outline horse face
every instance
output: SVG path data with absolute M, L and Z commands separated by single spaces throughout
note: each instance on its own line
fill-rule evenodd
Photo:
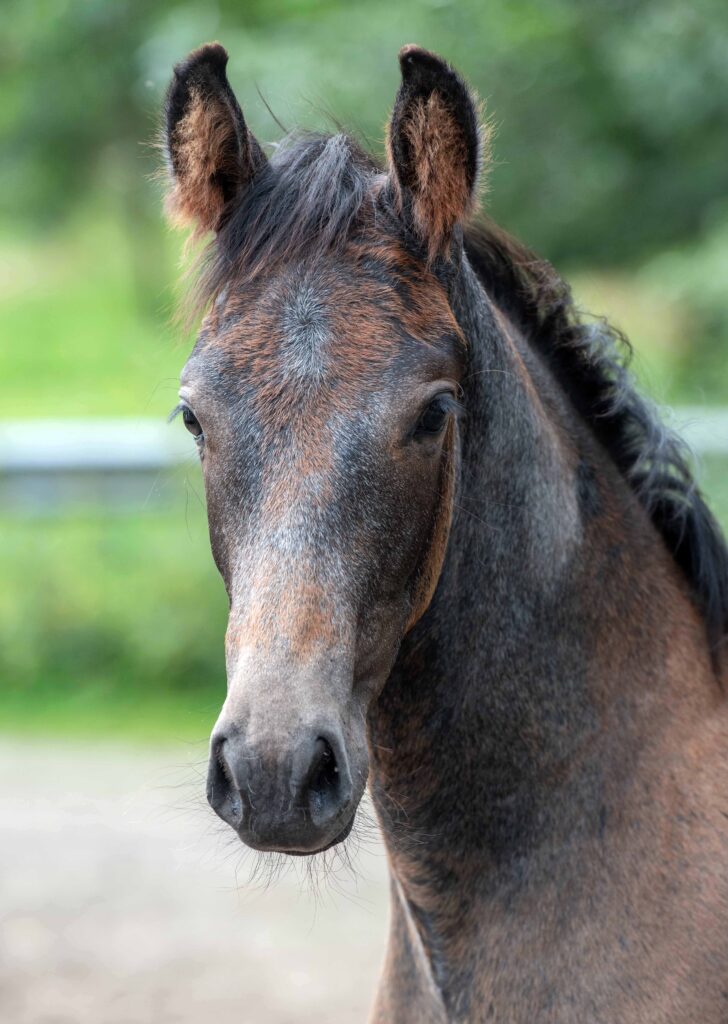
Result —
M 457 395 L 465 361 L 464 342 L 447 300 L 448 274 L 430 269 L 438 262 L 452 266 L 461 256 L 455 228 L 474 192 L 478 127 L 472 102 L 456 74 L 433 56 L 410 47 L 401 53 L 403 80 L 390 127 L 390 174 L 383 174 L 344 136 L 305 138 L 278 150 L 270 164 L 251 135 L 225 76 L 226 53 L 217 44 L 198 51 L 177 68 L 167 99 L 167 146 L 174 187 L 168 203 L 174 215 L 216 235 L 212 250 L 211 307 L 181 381 L 183 419 L 198 439 L 205 482 L 212 550 L 229 592 L 230 614 L 226 640 L 228 694 L 212 736 L 208 797 L 214 809 L 253 848 L 299 853 L 322 851 L 347 835 L 367 778 L 366 717 L 393 664 L 401 638 L 426 610 L 436 587 L 447 544 L 459 447 Z
M 364 271 L 360 253 L 347 260 L 286 268 L 264 282 L 229 295 L 208 318 L 183 375 L 180 394 L 186 422 L 197 435 L 205 482 L 212 549 L 231 599 L 226 642 L 228 694 L 212 738 L 209 797 L 213 807 L 251 847 L 310 853 L 334 843 L 348 832 L 367 777 L 366 715 L 387 677 L 402 636 L 429 603 L 444 554 L 452 506 L 452 484 L 457 448 L 457 396 L 461 365 L 461 339 L 440 285 L 400 253 L 411 279 L 405 289 L 401 277 L 388 282 L 393 256 L 387 249 L 387 269 L 371 252 Z

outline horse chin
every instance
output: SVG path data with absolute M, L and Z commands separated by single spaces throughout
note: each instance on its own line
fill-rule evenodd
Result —
M 281 854 L 293 857 L 309 857 L 326 852 L 346 840 L 351 832 L 356 815 L 355 811 L 340 832 L 335 835 L 333 839 L 326 841 L 321 845 L 310 849 L 302 850 L 289 847 L 270 845 L 260 845 L 251 840 L 248 836 L 244 837 L 238 833 L 241 840 L 245 845 L 258 852 L 265 853 Z
M 296 857 L 308 857 L 323 853 L 343 842 L 347 839 L 352 829 L 355 818 L 355 813 L 349 821 L 338 835 L 330 841 L 326 843 L 319 848 L 308 851 L 284 850 L 278 851 Z

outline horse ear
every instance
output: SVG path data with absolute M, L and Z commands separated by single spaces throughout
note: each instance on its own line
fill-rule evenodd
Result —
M 220 230 L 230 206 L 267 162 L 259 145 L 248 129 L 240 107 L 226 77 L 227 53 L 221 45 L 214 43 L 199 48 L 177 65 L 166 96 L 165 113 L 165 145 L 172 182 L 166 203 L 168 215 L 175 222 L 192 225 L 197 234 Z
M 453 230 L 475 203 L 484 134 L 480 126 L 478 106 L 472 94 L 455 70 L 439 57 L 414 45 L 407 45 L 399 51 L 402 82 L 396 98 L 388 133 L 388 149 L 392 181 L 401 211 L 411 217 L 415 231 L 427 245 L 430 258 L 447 253 Z

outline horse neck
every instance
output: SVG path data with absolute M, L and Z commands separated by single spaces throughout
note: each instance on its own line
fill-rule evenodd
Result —
M 398 659 L 370 719 L 372 794 L 388 846 L 392 868 L 419 921 L 439 916 L 459 921 L 500 888 L 534 882 L 537 861 L 544 853 L 615 828 L 625 796 L 670 730 L 689 727 L 715 697 L 704 627 L 667 550 L 624 480 L 575 413 L 544 365 L 490 301 L 466 264 L 454 307 L 469 342 L 471 363 L 464 382 L 467 415 L 463 428 L 458 491 L 445 565 L 431 608 L 404 640 Z M 581 870 L 578 857 L 563 858 L 563 870 Z

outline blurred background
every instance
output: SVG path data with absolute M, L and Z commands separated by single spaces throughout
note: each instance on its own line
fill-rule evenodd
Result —
M 230 52 L 229 76 L 258 140 L 270 143 L 280 136 L 278 124 L 328 128 L 333 117 L 381 154 L 386 117 L 398 84 L 397 49 L 413 40 L 448 57 L 476 87 L 497 127 L 487 203 L 491 215 L 558 266 L 586 310 L 607 316 L 631 336 L 637 378 L 696 446 L 702 484 L 724 526 L 728 523 L 728 11 L 725 0 L 489 0 L 370 0 L 365 4 L 315 0 L 4 0 L 0 81 L 0 704 L 0 759 L 16 786 L 0 785 L 0 824 L 16 837 L 2 848 L 4 950 L 10 960 L 4 1020 L 98 1021 L 100 993 L 82 1002 L 99 936 L 123 921 L 127 887 L 106 888 L 105 871 L 87 872 L 79 888 L 68 884 L 81 836 L 77 799 L 83 802 L 86 857 L 137 876 L 151 906 L 173 877 L 179 915 L 187 893 L 234 883 L 215 859 L 154 860 L 169 833 L 139 824 L 139 807 L 157 824 L 159 807 L 177 805 L 157 776 L 170 765 L 204 760 L 204 743 L 224 695 L 223 637 L 227 602 L 208 549 L 199 471 L 181 423 L 164 424 L 191 339 L 171 325 L 183 240 L 162 223 L 156 140 L 161 100 L 174 63 L 205 40 L 219 39 Z M 362 1020 L 383 937 L 383 866 L 372 853 L 371 910 L 332 911 L 310 970 L 286 968 L 285 998 L 263 982 L 280 943 L 300 959 L 285 896 L 279 933 L 242 952 L 249 969 L 239 989 L 263 1007 L 235 1020 Z M 204 965 L 198 988 L 207 1008 L 226 960 L 210 975 L 212 950 L 179 951 L 170 940 L 193 924 L 160 908 L 161 932 L 148 921 L 119 941 L 99 968 L 117 978 L 140 970 L 122 956 L 130 947 L 174 965 L 160 990 L 151 972 L 136 1010 L 117 993 L 118 1021 L 148 1020 L 143 1006 L 157 1006 L 156 1020 L 189 1020 L 184 985 L 179 1003 L 168 1002 L 195 956 Z M 340 979 L 341 1003 L 334 1014 L 323 981 L 337 927 L 344 946 L 360 949 L 357 997 Z M 67 988 L 33 990 L 32 977 L 48 956 Z M 190 799 L 171 830 L 183 846 L 195 833 Z M 44 889 L 36 884 L 48 849 L 60 855 Z M 218 926 L 229 899 L 210 909 L 198 931 Z M 121 843 L 117 811 L 124 793 L 131 816 Z M 198 798 L 204 786 L 194 767 L 181 784 Z M 29 748 L 36 752 L 20 800 L 17 784 Z M 86 931 L 75 932 L 81 907 L 91 908 Z M 119 901 L 99 918 L 100 893 Z M 129 834 L 145 835 L 146 847 L 130 846 Z M 63 1016 L 61 989 L 76 1006 Z

